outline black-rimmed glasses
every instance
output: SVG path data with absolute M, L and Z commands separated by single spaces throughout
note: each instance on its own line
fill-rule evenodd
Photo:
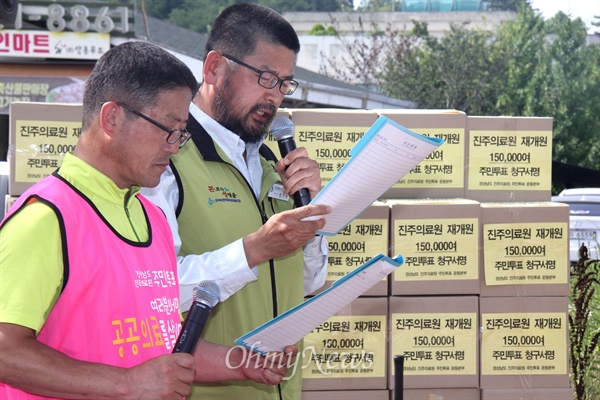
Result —
M 168 133 L 166 140 L 168 144 L 176 144 L 179 140 L 179 148 L 183 147 L 187 142 L 190 139 L 191 135 L 186 129 L 170 129 L 149 117 L 134 109 L 126 104 L 122 102 L 114 102 L 118 105 L 135 115 L 142 118 L 151 123 L 162 130 Z
M 258 84 L 263 87 L 269 89 L 273 89 L 279 82 L 279 90 L 283 95 L 292 95 L 298 86 L 298 82 L 292 79 L 282 79 L 273 73 L 272 72 L 260 70 L 232 56 L 225 53 L 219 53 L 224 57 L 236 63 L 249 69 L 258 74 Z

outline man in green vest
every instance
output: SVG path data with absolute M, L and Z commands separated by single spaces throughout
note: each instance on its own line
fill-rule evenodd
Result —
M 298 148 L 278 161 L 261 142 L 285 96 L 293 93 L 298 84 L 292 77 L 300 44 L 294 29 L 281 15 L 264 6 L 246 3 L 229 6 L 215 20 L 206 45 L 202 85 L 191 106 L 187 128 L 193 139 L 173 158 L 158 187 L 144 190 L 145 194 L 165 211 L 173 229 L 178 260 L 182 310 L 190 305 L 190 290 L 200 280 L 211 280 L 220 284 L 222 302 L 214 308 L 203 332 L 203 338 L 216 343 L 232 345 L 235 339 L 303 301 L 304 296 L 321 287 L 325 281 L 327 262 L 327 241 L 315 233 L 324 226 L 325 218 L 304 220 L 313 216 L 325 216 L 332 210 L 327 206 L 307 206 L 294 208 L 292 194 L 305 187 L 313 198 L 322 187 L 318 163 L 309 158 L 305 148 Z M 299 367 L 282 384 L 273 387 L 247 382 L 194 385 L 189 399 L 263 399 L 268 400 L 301 399 L 301 371 Z

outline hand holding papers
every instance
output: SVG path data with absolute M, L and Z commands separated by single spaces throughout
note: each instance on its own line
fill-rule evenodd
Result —
M 287 345 L 296 343 L 305 336 L 341 309 L 393 271 L 403 263 L 403 258 L 399 256 L 393 259 L 379 254 L 347 275 L 339 279 L 328 289 L 295 307 L 237 339 L 235 343 L 263 354 L 273 351 L 282 352 Z
M 350 152 L 351 158 L 323 189 L 317 195 L 310 204 L 332 206 L 333 211 L 325 217 L 327 222 L 324 228 L 316 233 L 324 235 L 335 235 L 397 182 L 444 142 L 440 139 L 427 137 L 413 132 L 382 115 Z M 296 343 L 305 336 L 389 274 L 404 262 L 402 257 L 391 258 L 379 254 L 347 275 L 335 282 L 330 288 L 295 307 L 237 339 L 235 343 L 264 354 L 272 351 L 281 352 L 287 345 Z M 321 217 L 310 217 L 316 219 Z
M 323 189 L 315 197 L 310 204 L 323 204 L 332 206 L 333 211 L 326 216 L 326 225 L 318 234 L 331 236 L 336 234 L 412 169 L 443 143 L 441 139 L 427 137 L 413 132 L 386 117 L 381 116 L 350 151 L 351 158 Z

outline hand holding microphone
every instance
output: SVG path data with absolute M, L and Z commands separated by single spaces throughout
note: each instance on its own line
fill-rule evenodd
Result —
M 278 141 L 278 145 L 282 158 L 284 158 L 292 151 L 296 149 L 296 144 L 294 138 L 294 126 L 291 120 L 286 117 L 281 116 L 275 118 L 272 123 L 270 129 L 272 136 Z M 293 194 L 295 207 L 300 207 L 308 205 L 312 199 L 309 190 L 306 188 L 302 188 Z
M 193 354 L 195 348 L 198 342 L 211 310 L 220 300 L 220 287 L 213 281 L 201 281 L 193 290 L 193 302 L 185 320 L 182 326 L 182 329 L 173 349 L 173 353 L 184 353 Z

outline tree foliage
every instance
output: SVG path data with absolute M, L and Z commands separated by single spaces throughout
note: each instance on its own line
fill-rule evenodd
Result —
M 427 37 L 420 46 L 407 50 L 398 48 L 386 62 L 381 81 L 384 94 L 418 103 L 420 108 L 453 108 L 464 111 L 470 115 L 547 116 L 554 118 L 553 137 L 553 158 L 557 161 L 600 170 L 600 59 L 600 46 L 585 44 L 586 33 L 585 24 L 579 19 L 571 20 L 561 12 L 547 22 L 529 7 L 521 7 L 516 20 L 503 24 L 494 35 L 464 26 L 453 26 L 444 38 Z
M 210 29 L 211 24 L 217 16 L 223 9 L 232 4 L 245 2 L 241 0 L 145 0 L 145 5 L 147 13 L 152 16 L 178 26 L 201 33 L 207 33 Z M 323 12 L 338 11 L 342 9 L 352 9 L 353 4 L 351 0 L 263 0 L 253 2 L 265 5 L 281 13 L 295 11 L 299 12 L 304 11 L 319 11 Z
M 586 31 L 583 22 L 579 20 L 571 21 L 564 13 L 559 13 L 549 23 L 549 32 L 554 40 L 548 46 L 547 65 L 550 65 L 551 86 L 553 90 L 553 102 L 543 111 L 554 117 L 554 159 L 559 161 L 600 170 L 600 100 L 600 45 L 585 45 Z
M 346 35 L 337 33 L 336 36 L 340 43 L 338 54 L 329 55 L 321 54 L 321 57 L 324 61 L 319 70 L 321 74 L 376 91 L 384 83 L 382 79 L 384 70 L 383 66 L 388 55 L 394 52 L 403 52 L 414 47 L 420 41 L 419 37 L 427 32 L 426 26 L 417 22 L 415 28 L 408 34 L 394 28 L 388 23 L 384 28 L 372 23 L 367 27 L 360 16 L 356 21 L 357 27 L 353 31 L 361 33 L 357 35 Z M 331 15 L 332 31 L 341 32 L 340 23 Z M 420 28 L 423 32 L 419 33 Z
M 417 102 L 421 108 L 451 108 L 464 111 L 473 115 L 487 115 L 493 107 L 494 86 L 490 83 L 495 81 L 502 68 L 502 61 L 494 53 L 494 48 L 488 45 L 492 33 L 481 30 L 468 30 L 465 26 L 452 25 L 450 33 L 440 39 L 427 37 L 422 45 L 412 48 L 408 54 L 400 49 L 388 59 L 383 75 L 383 92 L 393 97 Z
M 489 11 L 512 11 L 516 12 L 523 6 L 530 6 L 531 0 L 489 0 Z
M 257 2 L 280 12 L 285 12 L 298 11 L 305 12 L 309 11 L 316 12 L 326 12 L 337 11 L 341 9 L 341 1 L 337 0 L 266 0 L 262 0 Z
M 235 3 L 235 0 L 144 0 L 146 11 L 149 15 L 177 26 L 201 33 L 207 33 L 212 23 L 216 17 L 224 8 Z
M 322 23 L 316 23 L 311 29 L 308 33 L 308 35 L 313 36 L 337 36 L 338 34 L 337 30 L 332 26 L 325 27 Z

